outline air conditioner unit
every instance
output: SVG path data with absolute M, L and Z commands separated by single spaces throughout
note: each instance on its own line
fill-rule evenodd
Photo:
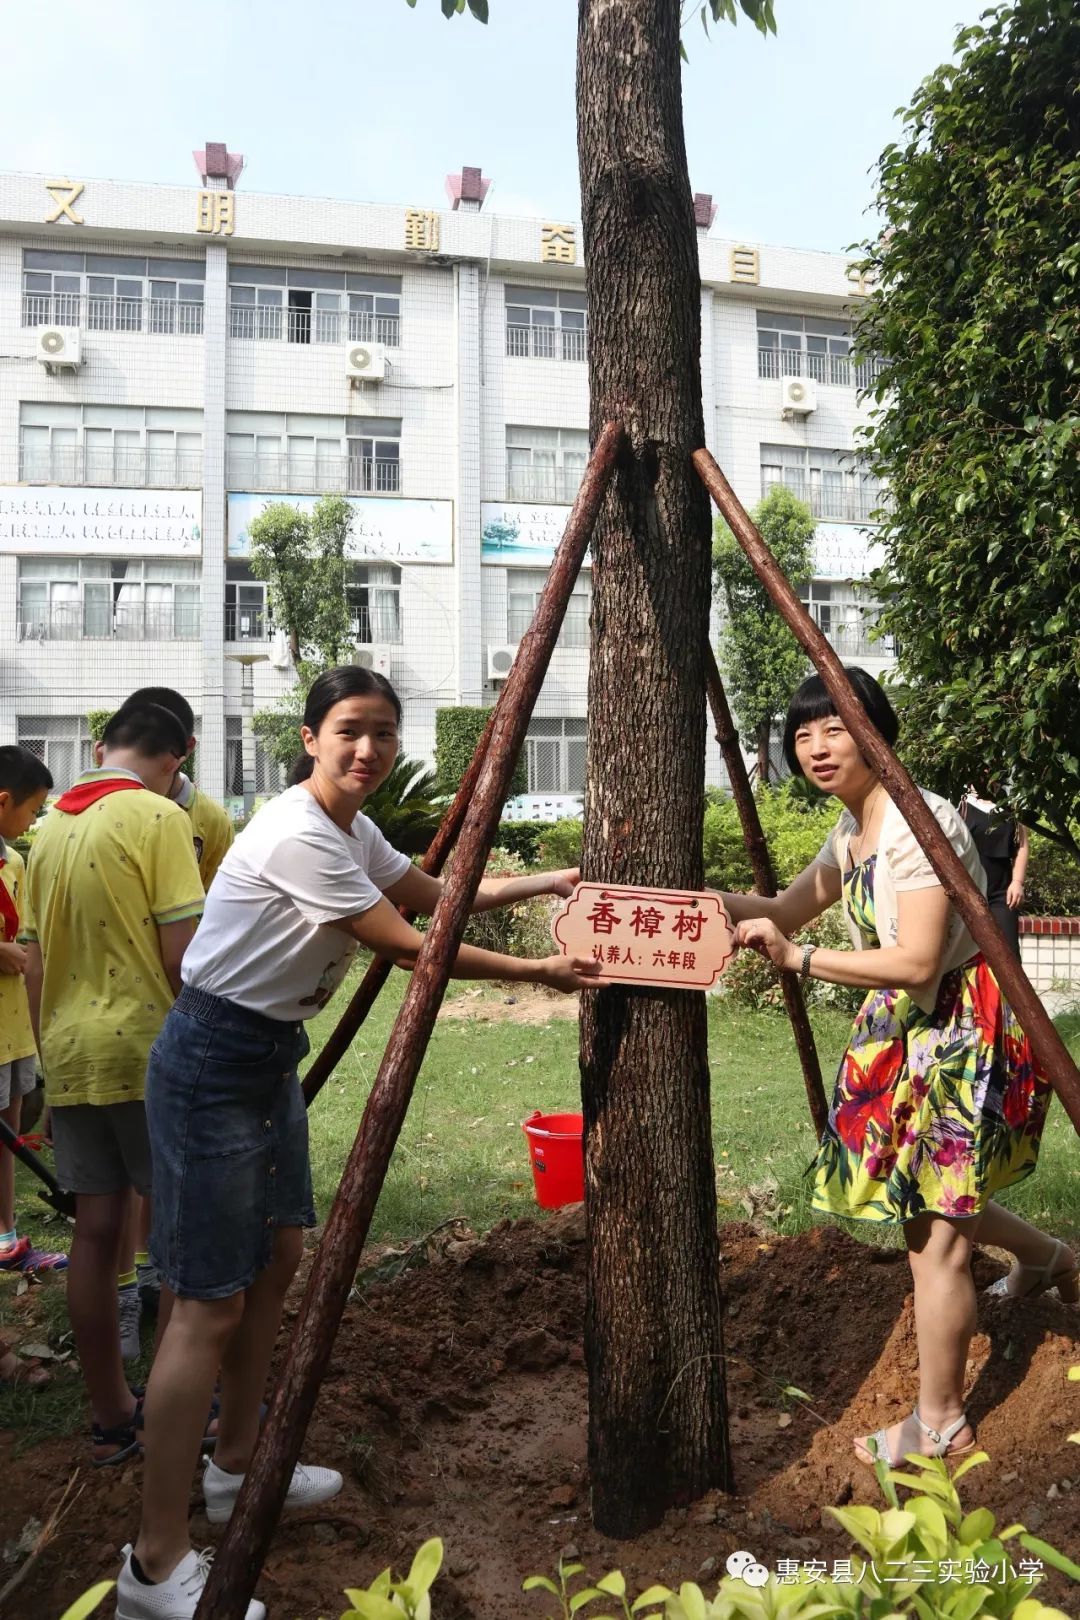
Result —
M 487 681 L 500 681 L 506 679 L 517 655 L 518 647 L 515 643 L 508 645 L 488 645 L 486 652 Z
M 369 644 L 356 647 L 353 661 L 356 666 L 370 670 L 390 678 L 392 649 L 385 645 Z
M 78 328 L 58 327 L 38 328 L 36 356 L 39 362 L 51 369 L 75 369 L 82 365 L 81 347 L 81 333 Z
M 387 367 L 386 353 L 383 344 L 356 342 L 347 345 L 345 351 L 345 362 L 346 376 L 352 384 L 358 381 L 381 381 L 385 378 Z
M 796 415 L 805 415 L 817 410 L 817 386 L 815 380 L 796 376 L 784 378 L 782 382 L 782 408 L 784 412 Z

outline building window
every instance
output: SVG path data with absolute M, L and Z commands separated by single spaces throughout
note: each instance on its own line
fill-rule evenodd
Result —
M 264 641 L 269 639 L 271 631 L 265 582 L 255 578 L 247 562 L 228 562 L 226 566 L 225 599 L 225 640 L 230 642 L 241 641 Z
M 401 568 L 392 565 L 352 564 L 346 591 L 351 617 L 351 633 L 356 642 L 362 644 L 400 644 L 402 640 L 401 615 Z
M 585 430 L 507 426 L 506 431 L 507 461 L 507 499 L 513 501 L 555 503 L 571 503 L 576 496 L 588 457 L 588 435 Z
M 226 737 L 225 744 L 225 795 L 240 798 L 243 793 L 242 716 L 225 716 Z M 286 771 L 265 750 L 260 740 L 256 736 L 254 743 L 255 791 L 259 795 L 272 795 L 284 790 Z M 298 743 L 297 753 L 301 751 Z
M 18 620 L 20 638 L 50 640 L 197 640 L 201 633 L 201 564 L 198 560 L 70 558 L 20 558 Z
M 229 271 L 230 332 L 233 337 L 254 340 L 281 340 L 305 344 L 337 344 L 354 341 L 377 342 L 393 348 L 400 345 L 401 311 L 401 277 L 271 266 L 235 266 Z
M 761 490 L 763 497 L 774 484 L 783 484 L 809 505 L 814 516 L 838 522 L 865 522 L 884 501 L 884 490 L 856 452 L 825 449 L 762 444 L 760 448 Z
M 802 375 L 824 385 L 868 387 L 877 379 L 882 364 L 875 355 L 856 365 L 850 357 L 852 342 L 850 321 L 757 310 L 758 376 L 768 379 Z
M 53 776 L 53 794 L 58 795 L 67 790 L 80 775 L 94 765 L 91 740 L 84 716 L 19 716 L 16 723 L 19 743 L 43 761 Z
M 843 659 L 866 657 L 890 658 L 894 656 L 894 639 L 890 636 L 872 640 L 871 633 L 879 617 L 881 606 L 858 581 L 835 581 L 815 579 L 799 589 L 799 596 L 837 654 Z
M 529 724 L 526 739 L 528 788 L 529 794 L 583 794 L 585 785 L 586 720 L 572 718 L 550 719 L 534 718 Z
M 586 301 L 584 293 L 507 285 L 505 289 L 506 309 L 506 351 L 508 356 L 584 361 L 586 357 Z
M 508 569 L 507 574 L 507 642 L 517 644 L 531 626 L 548 573 L 542 570 Z M 575 582 L 558 639 L 558 647 L 565 649 L 582 649 L 589 647 L 589 620 L 591 605 L 591 576 L 583 571 Z
M 205 262 L 48 251 L 25 249 L 23 255 L 23 290 L 22 323 L 25 328 L 53 325 L 156 334 L 200 335 L 203 331 Z
M 229 489 L 281 491 L 287 493 L 361 493 L 398 494 L 401 486 L 401 419 L 303 415 L 298 413 L 229 412 L 227 420 L 228 481 Z
M 20 407 L 19 474 L 21 481 L 66 485 L 134 487 L 198 487 L 202 480 L 202 414 L 199 410 L 165 408 L 23 402 Z

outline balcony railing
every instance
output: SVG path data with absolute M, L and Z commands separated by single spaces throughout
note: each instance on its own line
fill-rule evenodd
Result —
M 226 604 L 224 612 L 224 637 L 226 641 L 264 641 L 270 638 L 269 616 L 265 606 Z
M 563 466 L 528 470 L 512 469 L 508 472 L 507 501 L 557 504 L 571 504 L 577 495 L 584 468 Z
M 400 316 L 353 311 L 283 309 L 280 305 L 257 305 L 230 303 L 230 333 L 233 338 L 256 340 L 286 340 L 293 343 L 339 344 L 346 342 L 374 342 L 390 347 L 400 347 Z
M 27 293 L 23 295 L 22 324 L 25 328 L 48 326 L 82 327 L 88 330 L 110 330 L 159 334 L 201 335 L 204 328 L 204 305 L 200 302 L 166 299 L 116 297 L 67 293 Z
M 102 640 L 143 641 L 198 640 L 201 634 L 201 613 L 198 606 L 191 604 L 164 606 L 155 603 L 116 607 L 93 601 L 52 603 L 44 610 L 32 607 L 20 608 L 19 639 L 64 641 L 89 639 Z
M 368 493 L 392 495 L 400 492 L 400 460 L 349 456 L 318 458 L 277 455 L 246 455 L 233 452 L 228 457 L 228 485 L 233 490 L 293 493 Z
M 167 450 L 146 448 L 114 450 L 99 450 L 80 447 L 54 447 L 47 451 L 20 447 L 19 478 L 21 482 L 98 487 L 140 488 L 198 488 L 202 482 L 202 450 Z
M 761 485 L 762 497 L 766 496 L 771 488 L 780 482 L 801 500 L 807 503 L 815 517 L 836 522 L 870 522 L 874 513 L 886 503 L 887 492 L 873 480 L 845 477 L 834 484 L 787 477 L 781 480 L 763 475 Z
M 868 657 L 891 659 L 894 655 L 895 642 L 893 636 L 884 636 L 878 639 L 872 637 L 873 622 L 870 613 L 863 620 L 847 619 L 822 626 L 819 613 L 815 612 L 813 616 L 823 630 L 829 644 L 841 659 Z
M 506 329 L 506 352 L 509 357 L 526 358 L 561 359 L 565 361 L 584 361 L 586 357 L 586 344 L 585 331 L 578 328 L 512 324 L 508 322 Z
M 353 640 L 361 645 L 376 644 L 401 644 L 400 612 L 398 606 L 394 605 L 353 606 L 351 610 L 350 631 Z
M 763 379 L 777 379 L 790 376 L 803 376 L 826 386 L 854 386 L 860 390 L 874 385 L 883 368 L 883 362 L 877 355 L 857 364 L 847 355 L 819 353 L 794 349 L 758 347 L 758 376 Z

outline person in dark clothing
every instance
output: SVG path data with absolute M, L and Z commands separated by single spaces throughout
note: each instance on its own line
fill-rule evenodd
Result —
M 969 830 L 987 876 L 987 900 L 993 915 L 1016 956 L 1020 958 L 1019 927 L 1019 911 L 1024 899 L 1024 887 L 1029 851 L 1027 830 L 1014 819 L 999 811 L 993 800 L 979 795 L 970 787 L 961 802 L 959 811 Z

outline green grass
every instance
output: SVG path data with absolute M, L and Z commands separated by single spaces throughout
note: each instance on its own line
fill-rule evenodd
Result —
M 455 1215 L 482 1231 L 499 1219 L 536 1211 L 522 1122 L 534 1108 L 556 1111 L 578 1107 L 577 1023 L 555 1018 L 541 1025 L 442 1019 L 430 1044 L 371 1229 L 372 1241 L 402 1241 L 419 1236 Z M 763 1189 L 782 1233 L 802 1230 L 812 1222 L 805 1171 L 815 1148 L 802 1079 L 784 1014 L 740 1012 L 710 998 L 709 1031 L 720 1217 L 743 1219 L 746 1190 L 775 1180 L 775 1190 Z M 404 990 L 404 976 L 395 973 L 367 1025 L 310 1112 L 311 1152 L 317 1206 L 322 1217 L 327 1213 Z M 1073 1128 L 1056 1103 L 1045 1131 L 1037 1175 L 1008 1195 L 1010 1207 L 1069 1241 L 1080 1242 L 1080 1165 Z M 62 1283 L 50 1279 L 18 1300 L 12 1278 L 0 1280 L 0 1323 L 18 1324 L 18 1337 L 56 1342 L 66 1326 Z M 78 1420 L 77 1380 L 71 1375 L 59 1378 L 56 1390 L 36 1399 L 0 1390 L 0 1428 L 24 1426 L 32 1409 L 34 1436 L 69 1430 Z M 70 1232 L 33 1197 L 33 1177 L 18 1169 L 19 1226 L 41 1247 L 66 1247 Z M 850 1026 L 842 1014 L 824 1011 L 813 1017 L 827 1093 Z M 313 1022 L 312 1049 L 317 1052 L 343 1008 L 341 1001 Z M 1058 1021 L 1075 1055 L 1080 1053 L 1080 1011 Z M 470 1003 L 502 1001 L 506 991 L 489 986 Z M 889 1230 L 878 1227 L 864 1233 L 871 1242 L 889 1241 Z

